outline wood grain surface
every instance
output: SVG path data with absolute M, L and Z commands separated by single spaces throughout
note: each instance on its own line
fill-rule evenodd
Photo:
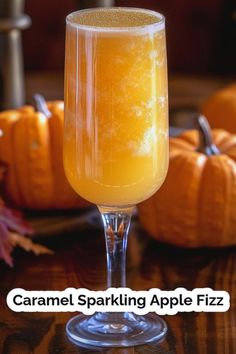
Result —
M 65 334 L 65 325 L 67 321 L 73 314 L 69 313 L 14 313 L 6 306 L 6 295 L 12 288 L 19 287 L 30 290 L 62 290 L 68 287 L 84 287 L 96 290 L 105 288 L 106 278 L 105 249 L 102 229 L 94 226 L 97 216 L 96 211 L 92 210 L 80 217 L 80 222 L 75 226 L 71 219 L 79 218 L 73 215 L 69 218 L 67 229 L 57 234 L 50 233 L 56 220 L 56 216 L 44 217 L 30 217 L 33 223 L 39 231 L 40 238 L 36 241 L 43 243 L 55 251 L 54 256 L 36 256 L 19 251 L 15 252 L 15 266 L 12 270 L 0 262 L 0 352 L 4 354 L 20 354 L 33 353 L 37 354 L 78 353 L 119 353 L 125 354 L 130 353 L 207 354 L 236 354 L 236 274 L 234 270 L 236 266 L 236 259 L 235 248 L 219 249 L 184 250 L 161 244 L 149 238 L 147 234 L 141 229 L 135 217 L 129 237 L 127 268 L 128 286 L 136 290 L 147 289 L 155 287 L 167 290 L 171 290 L 177 287 L 184 287 L 190 290 L 196 287 L 210 287 L 216 290 L 225 290 L 229 292 L 231 297 L 231 309 L 225 313 L 180 313 L 174 316 L 164 316 L 169 328 L 167 338 L 161 343 L 123 349 L 94 350 L 79 348 L 69 342 Z M 45 237 L 48 229 L 50 237 Z

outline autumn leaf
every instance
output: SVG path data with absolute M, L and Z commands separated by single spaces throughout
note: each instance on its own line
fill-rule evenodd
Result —
M 29 225 L 23 218 L 22 214 L 18 211 L 12 210 L 8 208 L 4 207 L 0 207 L 0 222 L 2 222 L 6 225 L 8 229 L 19 233 L 20 234 L 26 235 L 30 235 L 34 234 L 32 229 Z
M 4 223 L 0 222 L 0 258 L 2 258 L 8 265 L 12 267 L 13 265 L 13 261 L 11 255 L 11 253 L 13 249 L 13 247 L 9 239 L 9 233 L 7 227 Z
M 6 207 L 5 207 L 3 202 L 0 198 L 0 259 L 3 259 L 9 266 L 13 267 L 13 260 L 11 256 L 14 247 L 18 246 L 27 251 L 32 251 L 35 255 L 44 254 L 52 254 L 54 253 L 45 246 L 33 243 L 31 239 L 25 236 L 29 236 L 33 234 L 33 230 L 28 223 L 24 220 L 23 215 L 19 212 Z
M 9 233 L 9 238 L 10 242 L 13 247 L 18 246 L 19 246 L 25 250 L 26 251 L 31 251 L 35 254 L 37 255 L 44 254 L 53 254 L 53 251 L 42 245 L 34 243 L 30 239 L 16 233 L 10 232 Z

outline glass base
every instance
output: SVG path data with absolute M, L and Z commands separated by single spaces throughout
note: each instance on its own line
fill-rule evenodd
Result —
M 91 316 L 87 316 L 82 314 L 74 317 L 67 323 L 66 330 L 69 340 L 77 345 L 88 348 L 95 347 L 127 347 L 139 345 L 160 340 L 164 338 L 167 332 L 167 324 L 159 317 L 156 314 L 150 313 L 146 315 L 139 316 L 129 312 L 126 313 L 97 313 Z

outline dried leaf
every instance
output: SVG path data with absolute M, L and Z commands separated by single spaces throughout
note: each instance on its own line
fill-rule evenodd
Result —
M 38 244 L 33 243 L 29 238 L 22 236 L 25 235 L 31 235 L 33 232 L 33 230 L 23 218 L 22 214 L 19 212 L 8 208 L 4 206 L 4 202 L 0 199 L 0 259 L 3 259 L 9 266 L 13 267 L 13 261 L 11 255 L 14 247 L 18 246 L 22 248 L 26 251 L 31 251 L 37 255 L 42 254 L 53 254 L 53 252 L 46 247 Z M 0 172 L 1 175 L 1 169 Z
M 13 210 L 5 207 L 1 207 L 0 210 L 0 222 L 4 222 L 9 230 L 14 231 L 20 234 L 29 235 L 31 235 L 33 232 L 32 228 L 29 225 L 23 218 L 22 214 L 18 211 Z
M 39 244 L 33 243 L 31 239 L 28 238 L 18 234 L 14 232 L 9 232 L 9 238 L 10 242 L 13 247 L 18 246 L 22 248 L 26 251 L 31 251 L 35 254 L 37 255 L 42 254 L 53 254 L 53 251 L 44 246 Z
M 8 265 L 12 267 L 13 265 L 13 261 L 11 255 L 12 249 L 13 251 L 13 246 L 10 241 L 9 238 L 9 232 L 6 225 L 2 222 L 0 222 L 0 259 L 3 259 Z

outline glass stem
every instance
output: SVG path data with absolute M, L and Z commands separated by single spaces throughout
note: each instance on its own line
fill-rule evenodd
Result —
M 126 287 L 126 255 L 127 243 L 128 235 L 132 212 L 133 207 L 116 209 L 112 208 L 107 208 L 99 207 L 102 217 L 104 227 L 106 246 L 107 268 L 107 288 L 114 287 L 116 288 L 121 287 Z

